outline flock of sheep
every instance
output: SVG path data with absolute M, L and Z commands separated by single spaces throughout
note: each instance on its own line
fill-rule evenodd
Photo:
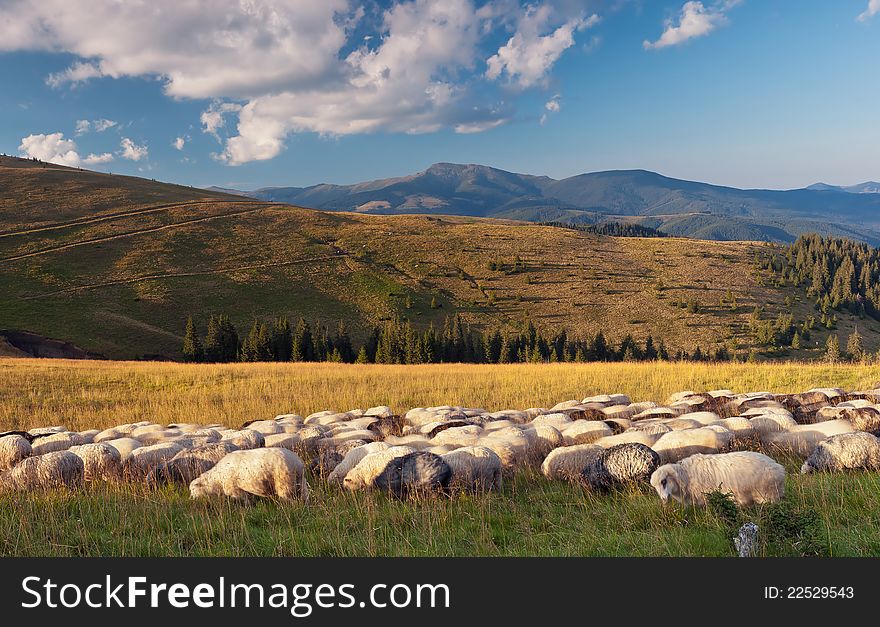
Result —
M 398 495 L 498 490 L 505 476 L 521 467 L 539 467 L 548 479 L 580 482 L 587 489 L 601 492 L 624 483 L 650 483 L 664 502 L 670 499 L 689 505 L 703 505 L 709 491 L 729 492 L 740 505 L 776 501 L 784 495 L 785 469 L 767 454 L 803 457 L 802 473 L 854 469 L 880 470 L 880 391 L 850 392 L 824 387 L 799 394 L 743 393 L 721 390 L 700 394 L 689 392 L 676 393 L 661 406 L 653 402 L 634 402 L 620 393 L 558 403 L 555 407 L 497 411 L 451 406 L 412 409 L 400 417 L 387 406 L 344 412 L 323 411 L 306 417 L 290 414 L 249 422 L 234 430 L 220 425 L 132 423 L 103 430 L 72 432 L 60 426 L 0 433 L 0 493 L 45 488 L 74 488 L 93 481 L 126 481 L 155 485 L 175 483 L 187 486 L 193 498 L 221 495 L 233 498 L 265 497 L 309 501 L 309 478 L 349 490 L 383 490 Z

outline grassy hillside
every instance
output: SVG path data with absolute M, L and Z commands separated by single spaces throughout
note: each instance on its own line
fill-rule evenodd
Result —
M 759 244 L 678 239 L 607 238 L 571 230 L 510 221 L 438 216 L 382 216 L 321 212 L 127 177 L 113 176 L 7 158 L 0 160 L 0 189 L 9 190 L 0 201 L 0 324 L 0 329 L 24 330 L 72 342 L 86 350 L 114 358 L 138 358 L 151 355 L 178 356 L 185 318 L 191 313 L 203 328 L 209 315 L 224 312 L 244 331 L 255 317 L 267 319 L 276 315 L 348 322 L 357 342 L 372 325 L 397 313 L 423 327 L 458 311 L 475 326 L 518 325 L 527 315 L 540 328 L 552 331 L 564 326 L 576 334 L 602 330 L 614 340 L 630 332 L 638 339 L 651 333 L 672 348 L 710 347 L 734 337 L 743 351 L 750 345 L 745 324 L 754 305 L 761 303 L 771 314 L 791 292 L 759 283 L 752 260 Z M 875 328 L 860 326 L 869 349 L 877 347 Z M 737 298 L 736 311 L 719 303 L 729 290 Z M 681 306 L 692 301 L 700 304 L 699 312 L 689 312 Z M 516 256 L 523 260 L 524 270 L 511 272 Z

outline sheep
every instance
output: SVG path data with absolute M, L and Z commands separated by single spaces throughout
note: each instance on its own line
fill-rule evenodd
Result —
M 604 422 L 600 421 L 577 421 L 563 426 L 561 428 L 557 427 L 562 436 L 564 445 L 569 446 L 579 444 L 585 444 L 595 442 L 601 438 L 610 437 L 612 434 L 612 428 Z
M 397 415 L 386 418 L 378 418 L 373 420 L 366 428 L 382 438 L 392 435 L 398 436 L 402 435 L 404 424 L 403 418 Z
M 0 438 L 0 472 L 8 470 L 32 454 L 32 445 L 28 439 L 19 435 L 7 435 Z
M 115 481 L 121 479 L 122 473 L 122 458 L 120 452 L 108 442 L 86 444 L 72 447 L 68 450 L 79 457 L 83 461 L 84 469 L 84 478 L 85 482 L 102 481 Z
M 674 431 L 698 428 L 702 427 L 701 423 L 694 420 L 678 418 L 662 419 L 663 424 L 667 425 L 670 429 Z
M 589 465 L 583 471 L 584 482 L 592 489 L 600 491 L 606 491 L 618 484 L 643 482 L 648 480 L 651 475 L 660 465 L 660 457 L 652 448 L 639 443 L 625 443 L 606 449 Z
M 32 444 L 32 454 L 36 456 L 45 454 L 51 452 L 66 450 L 73 446 L 85 444 L 85 438 L 78 433 L 72 432 L 58 432 L 35 440 Z
M 735 440 L 749 440 L 755 437 L 755 430 L 751 423 L 748 419 L 740 417 L 733 417 L 715 421 L 709 426 L 716 425 L 721 426 L 732 432 Z
M 855 431 L 848 420 L 832 420 L 814 424 L 798 425 L 785 431 L 771 434 L 761 441 L 770 448 L 806 458 L 820 442 L 831 436 Z
M 451 470 L 450 486 L 473 491 L 487 491 L 491 489 L 501 490 L 502 484 L 502 465 L 500 457 L 493 451 L 485 447 L 476 446 L 460 448 L 442 455 L 442 459 L 447 463 Z
M 381 418 L 391 418 L 394 414 L 393 410 L 387 406 L 378 406 L 367 409 L 364 413 L 364 416 L 374 417 Z
M 453 444 L 460 446 L 473 446 L 483 433 L 483 428 L 477 425 L 469 425 L 465 426 L 455 427 L 438 432 L 431 440 L 432 445 Z M 400 438 L 385 438 L 390 443 L 407 444 L 409 443 Z
M 735 436 L 731 431 L 718 427 L 703 427 L 703 428 L 675 431 L 661 435 L 651 447 L 660 455 L 661 463 L 666 464 L 675 462 L 697 453 L 703 453 L 708 454 L 717 453 L 729 446 Z
M 171 459 L 184 449 L 179 444 L 171 442 L 166 442 L 148 446 L 144 446 L 133 450 L 131 454 L 125 461 L 123 465 L 124 474 L 132 478 L 146 478 L 150 471 Z
M 211 443 L 187 450 L 182 450 L 169 460 L 159 465 L 147 474 L 147 483 L 151 485 L 162 483 L 176 483 L 188 485 L 196 478 L 212 468 L 229 453 L 239 450 L 231 441 Z
M 806 474 L 812 472 L 835 472 L 852 469 L 880 470 L 880 439 L 869 433 L 857 431 L 833 436 L 819 443 L 801 467 L 800 474 Z
M 367 454 L 350 470 L 346 474 L 343 479 L 343 486 L 346 490 L 353 491 L 373 487 L 376 479 L 384 470 L 393 459 L 415 452 L 413 448 L 406 446 L 393 446 L 383 450 Z
M 778 414 L 763 414 L 749 419 L 757 437 L 763 442 L 774 434 L 787 431 L 798 426 L 798 424 L 790 415 Z
M 391 447 L 388 443 L 379 441 L 359 446 L 348 451 L 338 465 L 331 471 L 327 477 L 328 482 L 332 484 L 341 484 L 348 472 L 352 469 L 365 457 L 369 454 L 386 450 Z
M 134 450 L 143 446 L 140 441 L 129 437 L 124 437 L 101 441 L 100 443 L 108 444 L 117 450 L 120 454 L 121 461 L 124 463 L 131 455 Z
M 604 448 L 609 448 L 618 444 L 633 443 L 639 443 L 651 447 L 659 438 L 660 434 L 651 434 L 641 431 L 627 431 L 621 434 L 602 437 L 594 442 L 600 445 Z
M 42 455 L 25 458 L 12 469 L 0 474 L 0 492 L 32 490 L 36 489 L 73 488 L 77 487 L 82 483 L 84 475 L 84 465 L 82 460 L 73 453 L 65 450 L 50 452 Z
M 542 473 L 549 479 L 580 480 L 585 469 L 603 453 L 604 449 L 599 444 L 580 444 L 582 445 L 565 446 L 553 449 L 545 458 L 541 466 Z
M 650 482 L 664 503 L 672 499 L 685 505 L 705 506 L 707 493 L 718 490 L 731 493 L 736 503 L 742 506 L 776 501 L 784 497 L 785 468 L 771 458 L 760 453 L 749 451 L 739 451 L 728 453 L 710 455 L 696 454 L 677 463 L 661 465 L 651 476 Z
M 876 436 L 880 434 L 880 410 L 873 406 L 863 406 L 863 407 L 844 408 L 839 415 L 839 418 L 847 420 L 850 422 L 855 430 L 869 433 Z
M 644 432 L 653 435 L 662 435 L 666 433 L 672 432 L 671 427 L 661 422 L 653 420 L 647 420 L 645 421 L 639 422 L 630 427 L 627 431 L 632 432 Z
M 254 496 L 261 497 L 276 498 L 289 501 L 300 500 L 307 503 L 309 499 L 309 488 L 305 477 L 303 461 L 293 452 L 282 448 L 259 448 L 231 452 L 225 456 L 212 468 L 194 479 L 189 485 L 190 494 L 193 499 L 214 496 L 224 496 L 237 499 L 249 499 Z
M 221 441 L 229 441 L 236 445 L 240 450 L 261 448 L 265 446 L 265 438 L 261 433 L 247 429 L 243 429 L 221 435 Z
M 529 454 L 532 460 L 536 462 L 542 460 L 554 449 L 564 445 L 564 437 L 559 430 L 550 425 L 537 424 L 523 429 L 523 434 L 529 441 L 530 447 Z
M 265 436 L 277 434 L 283 432 L 283 426 L 273 420 L 258 420 L 247 425 L 247 429 L 261 433 Z
M 425 451 L 418 451 L 401 456 L 393 458 L 374 480 L 373 487 L 399 497 L 409 494 L 422 494 L 429 491 L 446 489 L 452 477 L 452 471 L 449 465 L 441 456 Z

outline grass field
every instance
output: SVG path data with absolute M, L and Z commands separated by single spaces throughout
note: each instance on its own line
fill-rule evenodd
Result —
M 151 491 L 139 486 L 96 486 L 77 493 L 38 493 L 0 496 L 0 555 L 294 555 L 299 556 L 404 555 L 732 555 L 735 530 L 744 520 L 756 520 L 761 528 L 763 555 L 880 555 L 880 477 L 875 473 L 798 476 L 798 460 L 783 460 L 789 472 L 786 497 L 780 504 L 740 511 L 721 506 L 702 510 L 663 506 L 649 488 L 623 490 L 607 496 L 590 495 L 577 486 L 545 479 L 531 469 L 519 472 L 498 494 L 441 497 L 427 501 L 396 501 L 380 494 L 341 494 L 311 477 L 312 501 L 308 506 L 263 502 L 247 506 L 223 501 L 193 502 L 182 488 Z M 833 366 L 818 364 L 647 364 L 372 366 L 347 366 L 324 364 L 201 365 L 0 359 L 0 429 L 64 424 L 75 430 L 141 420 L 219 422 L 237 426 L 241 421 L 289 412 L 301 413 L 388 404 L 397 410 L 448 403 L 497 409 L 545 406 L 602 392 L 624 392 L 636 400 L 663 401 L 672 391 L 728 388 L 738 391 L 800 391 L 829 384 L 855 390 L 878 386 L 880 369 L 869 366 Z

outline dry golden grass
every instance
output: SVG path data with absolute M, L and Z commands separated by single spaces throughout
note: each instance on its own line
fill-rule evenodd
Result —
M 821 386 L 836 386 L 852 390 L 876 387 L 880 382 L 880 368 L 875 366 L 792 363 L 782 364 L 634 363 L 483 365 L 450 364 L 414 366 L 315 364 L 255 364 L 191 365 L 167 363 L 0 359 L 0 428 L 8 429 L 63 424 L 72 429 L 84 430 L 137 421 L 223 423 L 234 427 L 245 421 L 293 412 L 305 415 L 326 409 L 345 410 L 387 404 L 400 413 L 413 407 L 452 404 L 496 410 L 511 408 L 550 407 L 558 402 L 601 393 L 622 392 L 636 400 L 662 401 L 674 392 L 691 389 L 697 391 L 725 388 L 740 392 L 751 391 L 794 392 Z

